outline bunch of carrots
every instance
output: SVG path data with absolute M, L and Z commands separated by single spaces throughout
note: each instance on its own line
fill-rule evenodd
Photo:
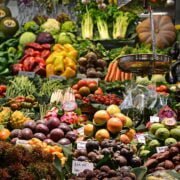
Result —
M 126 73 L 120 70 L 118 66 L 118 62 L 119 61 L 115 60 L 113 61 L 109 64 L 109 65 L 107 73 L 105 77 L 105 81 L 110 82 L 116 81 L 120 81 L 131 80 L 132 78 L 132 73 Z

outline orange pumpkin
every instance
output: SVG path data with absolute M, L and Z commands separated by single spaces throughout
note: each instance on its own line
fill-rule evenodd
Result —
M 175 27 L 173 23 L 171 18 L 168 16 L 155 15 L 153 18 L 154 19 L 154 23 L 156 40 L 156 44 L 158 48 L 164 48 L 170 46 L 175 40 L 176 36 L 176 32 Z M 152 42 L 151 31 L 151 27 L 150 18 L 147 18 L 138 25 L 136 29 L 140 42 L 142 42 L 146 44 L 151 44 Z

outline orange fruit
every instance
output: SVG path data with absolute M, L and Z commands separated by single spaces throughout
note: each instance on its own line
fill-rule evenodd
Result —
M 125 144 L 129 144 L 130 143 L 130 139 L 129 138 L 126 134 L 122 134 L 120 137 L 120 141 Z
M 110 118 L 110 115 L 106 112 L 108 111 L 102 110 L 97 111 L 94 115 L 94 119 L 93 120 L 97 125 L 101 125 L 106 123 Z
M 89 137 L 93 135 L 94 129 L 94 125 L 92 124 L 88 124 L 84 126 L 84 132 L 85 136 L 88 136 Z
M 110 139 L 110 135 L 108 131 L 105 129 L 101 129 L 97 131 L 95 135 L 95 138 L 96 140 L 101 142 L 102 141 L 105 139 Z
M 9 130 L 5 128 L 4 128 L 0 130 L 0 140 L 7 140 L 9 138 L 10 134 L 11 134 Z
M 136 133 L 137 132 L 133 129 L 128 129 L 130 130 L 126 132 L 126 135 L 130 138 L 128 139 L 133 140 Z
M 110 118 L 107 122 L 107 127 L 108 131 L 109 131 L 114 134 L 117 133 L 119 133 L 122 129 L 123 125 L 120 119 L 115 117 Z

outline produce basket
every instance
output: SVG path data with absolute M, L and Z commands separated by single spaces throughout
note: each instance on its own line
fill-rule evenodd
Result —
M 126 72 L 131 72 L 133 73 L 142 75 L 143 74 L 150 74 L 148 73 L 155 74 L 162 74 L 167 71 L 168 71 L 172 61 L 172 58 L 166 55 L 156 55 L 156 60 L 154 60 L 154 55 L 152 54 L 130 54 L 132 55 L 127 55 L 120 57 L 117 59 L 119 62 L 119 68 Z

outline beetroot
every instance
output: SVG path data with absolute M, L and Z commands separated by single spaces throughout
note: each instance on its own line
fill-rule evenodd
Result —
M 36 124 L 46 124 L 46 121 L 44 120 L 40 120 L 36 121 Z
M 13 131 L 12 129 L 10 136 L 11 138 L 15 138 L 18 137 L 21 131 L 20 129 L 14 129 Z
M 33 138 L 33 134 L 32 130 L 28 128 L 24 128 L 21 132 L 22 136 L 23 139 L 28 140 L 32 138 Z
M 46 135 L 49 133 L 49 128 L 44 124 L 37 124 L 36 128 L 36 132 L 40 132 Z
M 71 144 L 71 141 L 67 138 L 63 138 L 59 140 L 58 143 L 62 145 L 67 145 Z
M 75 141 L 77 139 L 77 135 L 74 131 L 70 131 L 64 136 L 67 138 L 72 141 Z
M 34 131 L 36 126 L 36 122 L 32 120 L 30 121 L 28 121 L 24 123 L 24 128 L 29 128 L 33 131 Z
M 68 133 L 66 132 L 71 131 L 71 127 L 65 123 L 60 123 L 59 127 L 57 127 L 61 129 L 65 132 L 63 133 Z
M 46 136 L 42 133 L 36 133 L 34 134 L 34 138 L 36 138 L 42 140 L 42 141 L 46 139 Z
M 53 140 L 49 139 L 45 139 L 44 142 L 50 145 L 54 145 L 55 144 Z
M 52 117 L 48 119 L 47 122 L 47 127 L 51 130 L 58 127 L 60 124 L 60 123 L 59 119 L 55 117 Z
M 59 140 L 64 137 L 64 133 L 61 129 L 55 128 L 57 129 L 53 129 L 50 133 L 50 137 L 53 141 L 57 142 Z
M 158 114 L 158 115 L 161 120 L 165 118 L 173 118 L 173 116 L 176 120 L 176 113 L 168 106 L 163 106 L 165 107 L 161 108 Z

